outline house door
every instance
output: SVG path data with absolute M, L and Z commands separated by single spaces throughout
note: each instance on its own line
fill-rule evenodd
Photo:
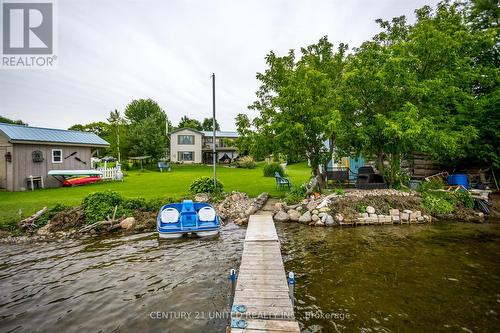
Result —
M 6 188 L 6 180 L 7 182 L 6 175 L 6 162 L 5 160 L 6 148 L 0 148 L 0 188 Z
M 359 168 L 363 166 L 364 166 L 365 162 L 363 157 L 362 156 L 359 156 L 355 157 L 350 157 L 349 160 L 349 170 L 350 168 L 349 175 L 349 180 L 353 181 L 357 179 L 357 173 Z

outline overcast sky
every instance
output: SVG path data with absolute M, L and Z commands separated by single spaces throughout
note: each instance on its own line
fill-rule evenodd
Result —
M 85 0 L 58 0 L 57 5 L 58 32 L 57 37 L 59 66 L 52 70 L 0 70 L 0 115 L 22 120 L 34 126 L 66 128 L 74 124 L 105 120 L 111 109 L 122 111 L 132 99 L 151 98 L 159 103 L 175 125 L 183 115 L 201 120 L 211 116 L 211 73 L 216 73 L 216 89 L 217 117 L 223 130 L 235 130 L 234 117 L 239 113 L 255 114 L 246 108 L 253 102 L 258 84 L 254 74 L 265 70 L 265 56 L 271 49 L 281 55 L 292 49 L 296 49 L 318 41 L 321 36 L 328 35 L 330 41 L 336 45 L 340 42 L 348 43 L 351 48 L 370 38 L 379 31 L 375 19 L 406 15 L 410 21 L 414 21 L 414 9 L 427 4 L 435 6 L 436 0 L 393 0 L 295 1 L 291 0 L 235 1 Z

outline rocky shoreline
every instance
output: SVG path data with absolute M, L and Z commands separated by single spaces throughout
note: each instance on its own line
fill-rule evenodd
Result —
M 312 226 L 323 227 L 350 225 L 395 224 L 424 223 L 435 221 L 437 217 L 423 211 L 419 192 L 408 192 L 391 189 L 383 190 L 353 190 L 343 194 L 332 194 L 312 199 L 305 199 L 299 204 L 291 205 L 281 202 L 276 203 L 273 217 L 276 222 L 295 222 Z M 473 222 L 484 222 L 484 214 L 475 212 L 471 209 L 467 210 L 462 209 L 458 213 L 438 217 L 443 219 L 450 219 Z
M 412 191 L 408 192 L 389 189 L 382 190 L 350 190 L 345 193 L 324 195 L 316 198 L 306 199 L 297 204 L 289 205 L 282 201 L 278 201 L 274 206 L 273 217 L 276 222 L 291 223 L 300 223 L 306 225 L 320 227 L 347 226 L 367 225 L 429 223 L 439 219 L 481 223 L 485 221 L 485 215 L 471 209 L 461 208 L 448 215 L 433 216 L 422 209 L 422 199 L 419 193 Z M 132 216 L 125 216 L 104 221 L 97 227 L 86 224 L 84 210 L 80 205 L 57 213 L 41 228 L 27 231 L 24 236 L 17 236 L 4 232 L 0 238 L 0 243 L 14 243 L 28 241 L 46 241 L 100 235 L 112 232 L 130 233 L 155 231 L 156 227 L 156 212 L 144 211 L 135 211 Z M 231 221 L 240 226 L 247 224 L 249 216 L 256 213 L 263 208 L 269 197 L 269 193 L 263 193 L 255 198 L 250 198 L 246 193 L 236 192 L 226 193 L 221 201 L 214 203 L 214 199 L 209 194 L 199 194 L 193 197 L 194 202 L 210 202 L 214 205 L 223 221 L 227 223 Z

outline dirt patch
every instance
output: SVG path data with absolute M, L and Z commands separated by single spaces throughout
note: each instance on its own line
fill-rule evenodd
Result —
M 85 215 L 84 210 L 82 206 L 77 206 L 57 213 L 48 223 L 47 227 L 47 231 L 51 232 L 66 231 L 80 227 L 85 225 Z
M 156 227 L 156 219 L 157 213 L 153 212 L 135 211 L 134 213 L 134 217 L 137 223 L 134 229 L 136 231 L 145 231 L 154 230 Z

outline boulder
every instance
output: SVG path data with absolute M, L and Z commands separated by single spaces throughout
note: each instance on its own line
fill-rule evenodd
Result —
M 319 213 L 320 212 L 316 209 L 314 209 L 313 211 L 312 209 L 312 214 L 318 215 Z
M 326 215 L 322 218 L 322 222 L 326 225 L 325 226 L 329 227 L 334 225 L 335 224 L 334 221 L 333 217 L 330 215 Z
M 301 223 L 308 223 L 312 221 L 312 217 L 310 212 L 308 211 L 307 210 L 304 214 L 299 217 L 298 221 Z
M 324 212 L 320 212 L 318 215 L 318 216 L 321 220 L 324 216 L 328 215 L 328 214 Z
M 129 230 L 134 229 L 134 228 L 136 225 L 136 221 L 134 217 L 129 217 L 127 218 L 126 218 L 120 222 L 120 226 L 122 229 Z
M 315 214 L 312 214 L 311 219 L 312 221 L 316 222 L 320 220 L 319 216 Z
M 326 212 L 324 213 L 330 212 L 330 208 L 328 207 L 323 207 L 319 209 L 319 212 Z
M 289 219 L 292 221 L 299 221 L 300 215 L 300 213 L 293 209 L 291 209 L 288 211 Z
M 375 208 L 371 206 L 367 206 L 366 208 L 366 212 L 369 214 L 374 214 L 375 212 Z
M 315 209 L 317 205 L 314 201 L 310 201 L 307 205 L 306 207 L 308 211 L 311 211 Z
M 317 220 L 319 221 L 316 221 L 314 225 L 318 227 L 326 226 L 325 225 L 321 220 Z
M 208 193 L 199 193 L 195 195 L 194 200 L 196 202 L 209 202 L 211 198 L 210 194 Z
M 278 202 L 276 203 L 275 203 L 274 207 L 274 211 L 277 212 L 281 212 L 279 211 L 285 210 L 286 212 L 286 204 L 282 202 Z
M 289 216 L 286 212 L 282 211 L 278 211 L 274 216 L 274 221 L 279 222 L 287 222 L 289 220 Z
M 344 217 L 341 213 L 337 213 L 335 216 L 335 220 L 339 221 L 337 222 L 342 222 L 344 221 Z

